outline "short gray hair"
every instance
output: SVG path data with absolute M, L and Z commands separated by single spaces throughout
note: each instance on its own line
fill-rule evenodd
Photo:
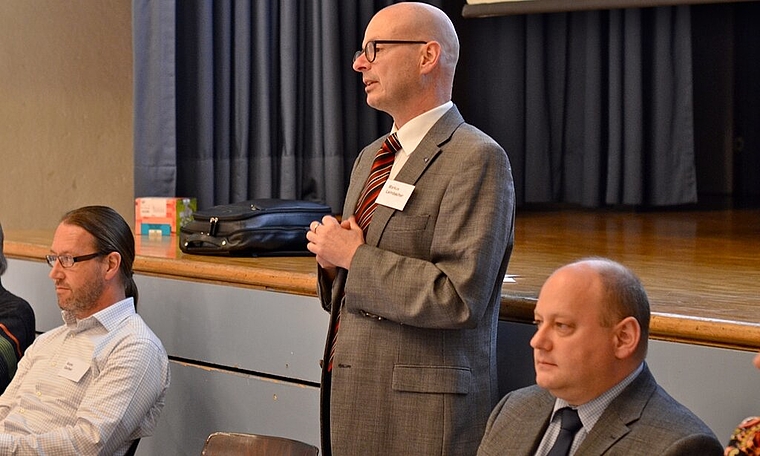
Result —
M 641 338 L 636 352 L 643 359 L 646 355 L 648 344 L 651 314 L 648 296 L 640 279 L 633 271 L 620 263 L 610 259 L 601 257 L 587 257 L 575 263 L 586 263 L 593 267 L 599 276 L 605 291 L 608 306 L 602 311 L 602 326 L 612 326 L 630 316 L 636 319 L 641 329 Z

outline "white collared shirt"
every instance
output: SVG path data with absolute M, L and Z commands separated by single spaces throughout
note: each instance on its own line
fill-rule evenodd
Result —
M 399 129 L 393 126 L 391 133 L 396 133 L 402 148 L 396 155 L 389 179 L 394 179 L 403 166 L 425 136 L 433 126 L 453 105 L 453 101 L 449 101 L 420 115 L 412 119 Z
M 131 440 L 150 435 L 155 429 L 169 383 L 168 357 L 159 339 L 135 311 L 133 298 L 127 298 L 79 321 L 68 312 L 62 312 L 65 324 L 40 335 L 26 351 L 13 380 L 0 398 L 0 454 L 6 455 L 43 453 L 52 455 L 95 454 L 121 455 L 126 452 Z

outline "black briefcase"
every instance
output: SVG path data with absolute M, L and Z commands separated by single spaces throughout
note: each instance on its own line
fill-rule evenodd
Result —
M 311 201 L 276 199 L 255 199 L 226 205 L 220 205 L 194 212 L 192 220 L 180 229 L 179 238 L 180 248 L 184 253 L 211 255 L 234 256 L 265 256 L 308 255 L 306 234 L 312 221 L 321 220 L 323 216 L 331 214 L 331 207 Z

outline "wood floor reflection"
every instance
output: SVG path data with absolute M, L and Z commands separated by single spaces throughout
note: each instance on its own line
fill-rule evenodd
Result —
M 515 246 L 508 273 L 518 275 L 516 284 L 504 284 L 504 293 L 525 296 L 534 295 L 551 272 L 559 266 L 585 256 L 604 256 L 623 263 L 639 275 L 649 294 L 653 312 L 672 313 L 760 324 L 760 209 L 643 212 L 575 211 L 523 211 L 517 210 Z

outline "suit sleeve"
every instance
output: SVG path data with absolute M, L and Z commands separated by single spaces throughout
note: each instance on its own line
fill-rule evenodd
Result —
M 337 297 L 343 295 L 343 288 L 347 271 L 342 268 L 338 268 L 335 278 L 331 279 L 322 267 L 317 264 L 317 294 L 323 309 L 329 313 L 331 312 L 333 301 L 338 299 Z M 368 150 L 376 150 L 375 146 L 371 145 L 362 150 L 354 163 L 351 175 L 354 176 L 359 162 L 363 159 L 367 159 Z M 346 209 L 344 206 L 344 214 Z
M 690 456 L 694 455 L 713 456 L 722 456 L 724 453 L 724 448 L 714 436 L 701 434 L 696 434 L 685 437 L 674 442 L 667 450 L 663 452 L 663 456 Z
M 331 292 L 333 281 L 329 279 L 323 268 L 317 264 L 317 293 L 322 307 L 325 311 L 330 312 L 332 304 L 332 292 Z

